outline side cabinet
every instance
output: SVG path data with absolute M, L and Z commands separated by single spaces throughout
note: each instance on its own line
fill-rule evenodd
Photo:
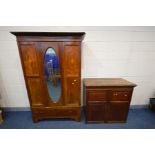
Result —
M 24 75 L 26 85 L 31 108 L 32 112 L 33 121 L 36 122 L 39 120 L 53 118 L 70 118 L 80 122 L 81 105 L 80 101 L 81 83 L 81 43 L 84 37 L 85 33 L 83 32 L 21 32 L 10 32 L 16 36 Z
M 133 91 L 133 89 L 136 85 L 123 79 L 115 79 L 117 78 L 111 79 L 93 79 L 89 78 L 91 79 L 84 79 L 84 106 L 86 117 L 86 122 L 89 123 L 109 123 L 122 122 L 126 122 L 129 108 L 132 95 Z

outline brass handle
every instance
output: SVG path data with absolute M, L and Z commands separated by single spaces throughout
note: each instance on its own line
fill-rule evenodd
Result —
M 74 80 L 75 83 L 77 80 Z
M 74 85 L 74 83 L 71 84 Z

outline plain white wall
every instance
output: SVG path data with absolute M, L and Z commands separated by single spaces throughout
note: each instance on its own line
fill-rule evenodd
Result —
M 29 103 L 25 86 L 21 65 L 15 36 L 12 35 L 8 32 L 13 31 L 59 31 L 57 32 L 64 31 L 83 31 L 87 33 L 83 42 L 82 51 L 82 78 L 91 77 L 119 77 L 124 78 L 128 80 L 137 84 L 138 86 L 135 88 L 131 104 L 134 105 L 145 105 L 149 103 L 149 97 L 155 97 L 155 73 L 154 69 L 155 65 L 155 27 L 88 27 L 90 26 L 84 27 L 59 27 L 55 26 L 53 27 L 0 27 L 0 91 L 1 95 L 0 98 L 0 102 L 1 106 L 6 107 L 29 107 Z

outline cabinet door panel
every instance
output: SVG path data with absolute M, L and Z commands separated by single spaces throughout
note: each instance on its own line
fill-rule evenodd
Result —
M 80 49 L 80 45 L 76 43 L 77 44 L 73 43 L 65 43 L 64 46 L 65 62 L 65 72 L 66 76 L 80 76 L 80 66 L 81 68 L 80 61 L 80 56 L 81 58 Z
M 64 104 L 64 82 L 63 66 L 63 62 L 61 50 L 61 43 L 57 42 L 39 42 L 37 44 L 38 46 L 37 50 L 39 53 L 39 64 L 40 68 L 41 76 L 43 79 L 44 90 L 46 98 L 45 101 L 48 105 L 49 106 L 59 105 Z
M 126 121 L 129 107 L 129 102 L 110 102 L 107 104 L 106 115 L 106 120 L 110 122 L 115 122 L 119 121 L 117 122 L 122 122 Z
M 97 122 L 104 122 L 105 112 L 105 104 L 101 103 L 103 104 L 99 103 L 100 104 L 95 103 L 93 104 L 89 104 L 87 107 L 87 119 L 88 123 L 90 121 L 94 122 L 92 121 Z
M 67 80 L 66 84 L 67 83 L 66 98 L 67 104 L 73 104 L 80 105 L 80 79 L 78 78 L 68 77 Z
M 22 60 L 23 58 L 23 65 L 25 72 L 26 76 L 38 76 L 39 74 L 38 66 L 37 62 L 37 58 L 35 46 L 32 44 L 25 44 L 20 45 Z
M 39 78 L 27 78 L 28 87 L 29 91 L 30 98 L 32 106 L 39 106 L 43 105 L 42 98 L 43 98 L 42 94 L 43 95 L 41 87 L 41 83 Z

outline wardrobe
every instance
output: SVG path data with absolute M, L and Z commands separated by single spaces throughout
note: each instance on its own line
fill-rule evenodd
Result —
M 54 118 L 70 118 L 80 122 L 80 118 L 81 86 L 81 43 L 84 37 L 85 33 L 83 32 L 10 32 L 16 36 L 19 52 L 20 57 L 23 70 L 24 77 L 31 108 L 33 121 L 36 122 L 43 119 Z

